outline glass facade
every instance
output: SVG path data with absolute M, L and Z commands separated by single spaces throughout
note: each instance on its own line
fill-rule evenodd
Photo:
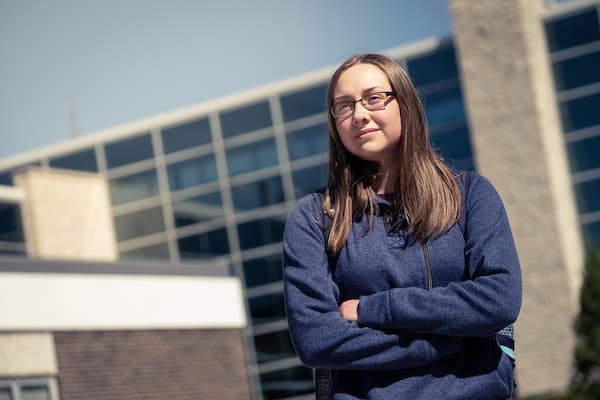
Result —
M 562 125 L 571 169 L 574 188 L 585 243 L 600 248 L 600 91 L 600 7 L 596 5 L 548 18 L 544 22 L 550 60 L 552 68 Z
M 260 382 L 264 399 L 280 399 L 311 394 L 313 390 L 312 371 L 301 366 L 289 338 L 283 305 L 281 259 L 281 240 L 288 213 L 300 197 L 326 184 L 328 159 L 327 111 L 325 103 L 328 75 L 308 83 L 272 93 L 262 98 L 197 115 L 163 126 L 159 124 L 138 132 L 127 132 L 122 139 L 99 140 L 94 145 L 30 161 L 50 166 L 85 171 L 97 171 L 107 176 L 112 204 L 116 234 L 121 258 L 166 260 L 177 262 L 199 258 L 226 257 L 245 283 L 245 290 L 251 321 L 251 345 L 254 349 L 257 363 L 255 382 Z M 397 59 L 401 64 L 406 65 L 423 99 L 434 145 L 452 166 L 473 169 L 472 153 L 453 45 L 446 41 L 435 47 Z M 18 238 L 18 227 L 7 224 L 0 233 L 0 238 Z M 0 179 L 11 185 L 9 171 L 0 171 Z M 6 216 L 17 211 L 0 209 Z

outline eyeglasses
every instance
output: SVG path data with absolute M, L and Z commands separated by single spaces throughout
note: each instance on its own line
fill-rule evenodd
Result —
M 391 96 L 395 96 L 395 92 L 391 91 L 384 92 L 377 92 L 371 93 L 357 100 L 343 101 L 333 103 L 329 109 L 333 117 L 337 119 L 348 117 L 354 113 L 355 107 L 357 102 L 360 102 L 364 108 L 370 111 L 376 110 L 381 108 L 388 104 L 391 99 Z

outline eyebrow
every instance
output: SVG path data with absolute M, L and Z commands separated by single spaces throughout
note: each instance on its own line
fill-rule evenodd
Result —
M 371 92 L 376 91 L 384 91 L 386 90 L 382 87 L 378 86 L 373 86 L 362 91 L 362 96 Z M 343 99 L 350 99 L 354 100 L 354 99 L 351 95 L 347 94 L 343 94 L 343 95 L 333 98 L 332 101 L 333 102 Z

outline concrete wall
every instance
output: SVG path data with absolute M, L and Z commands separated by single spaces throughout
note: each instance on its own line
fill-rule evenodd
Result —
M 493 182 L 503 198 L 509 215 L 522 266 L 524 289 L 523 307 L 516 327 L 517 375 L 520 395 L 564 390 L 571 378 L 574 337 L 572 326 L 581 278 L 583 252 L 564 145 L 559 121 L 540 14 L 542 2 L 534 0 L 452 0 L 450 4 L 454 22 L 458 59 L 461 70 L 477 167 L 479 171 Z
M 107 183 L 102 175 L 66 170 L 31 168 L 17 173 L 13 177 L 15 186 L 23 190 L 22 210 L 28 255 L 35 258 L 73 260 L 115 261 L 118 257 Z
M 57 372 L 57 365 L 56 361 L 53 337 L 50 333 L 0 333 L 0 378 L 13 377 L 48 376 L 54 376 Z

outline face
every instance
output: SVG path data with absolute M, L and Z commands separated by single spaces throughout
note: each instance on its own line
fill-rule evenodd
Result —
M 380 162 L 383 168 L 390 168 L 397 156 L 397 151 L 401 133 L 401 123 L 400 110 L 396 99 L 392 97 L 380 108 L 370 111 L 364 108 L 360 102 L 356 103 L 353 114 L 347 117 L 335 119 L 335 123 L 341 142 L 348 151 L 361 159 Z M 370 64 L 358 64 L 349 68 L 341 74 L 333 92 L 333 102 L 355 100 L 372 93 L 392 91 L 392 87 L 387 77 L 383 71 L 374 65 Z

